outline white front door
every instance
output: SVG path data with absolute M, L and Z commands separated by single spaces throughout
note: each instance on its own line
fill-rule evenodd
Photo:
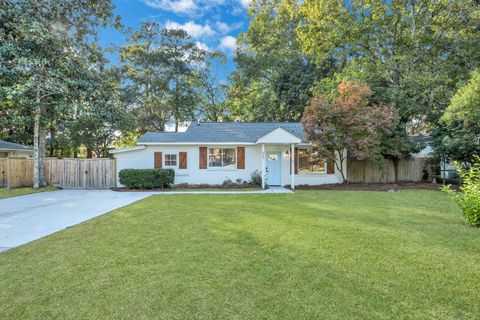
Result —
M 267 152 L 266 171 L 266 183 L 269 185 L 273 186 L 277 186 L 281 185 L 281 152 Z

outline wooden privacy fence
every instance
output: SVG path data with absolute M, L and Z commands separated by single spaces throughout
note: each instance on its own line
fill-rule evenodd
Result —
M 107 189 L 115 186 L 115 160 L 106 158 L 84 159 L 68 159 L 46 158 L 46 178 L 47 184 L 67 189 Z M 0 187 L 4 187 L 13 188 L 25 186 L 33 186 L 33 158 L 23 158 L 9 157 L 0 159 Z
M 385 160 L 382 164 L 374 163 L 366 161 L 348 160 L 347 178 L 350 183 L 388 183 L 395 182 L 395 177 L 394 164 L 392 160 Z M 418 182 L 422 181 L 423 170 L 427 165 L 427 158 L 414 158 L 410 159 L 401 159 L 398 164 L 397 175 L 397 181 L 410 182 Z

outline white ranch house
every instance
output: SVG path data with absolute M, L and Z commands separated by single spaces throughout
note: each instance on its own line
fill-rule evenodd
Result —
M 205 122 L 191 123 L 185 132 L 147 132 L 138 141 L 137 146 L 131 148 L 111 150 L 116 160 L 117 185 L 122 186 L 118 180 L 118 173 L 123 169 L 158 168 L 171 168 L 175 170 L 175 184 L 187 183 L 192 184 L 208 184 L 215 185 L 222 184 L 226 179 L 249 181 L 254 170 L 262 173 L 263 189 L 267 186 L 282 186 L 313 185 L 343 182 L 340 173 L 336 172 L 333 163 L 321 161 L 312 161 L 308 151 L 309 143 L 303 137 L 303 127 L 301 123 L 267 123 L 223 122 L 215 123 Z

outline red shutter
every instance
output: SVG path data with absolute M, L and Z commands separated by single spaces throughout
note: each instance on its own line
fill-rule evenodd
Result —
M 199 147 L 199 169 L 207 169 L 207 147 Z
M 154 168 L 162 168 L 162 152 L 154 152 Z
M 179 152 L 179 169 L 187 169 L 187 152 Z
M 237 169 L 245 169 L 245 147 L 237 147 Z
M 333 174 L 335 173 L 335 169 L 334 162 L 333 160 L 328 160 L 327 163 L 327 174 Z

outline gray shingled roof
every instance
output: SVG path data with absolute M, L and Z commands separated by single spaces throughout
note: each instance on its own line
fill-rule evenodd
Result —
M 0 140 L 0 149 L 19 150 L 34 150 L 30 147 L 28 147 L 20 144 L 9 142 L 2 140 Z
M 196 122 L 189 125 L 185 132 L 146 132 L 138 141 L 139 144 L 144 143 L 169 142 L 170 143 L 181 142 L 185 143 L 218 142 L 243 142 L 254 143 L 260 138 L 272 131 L 278 128 L 282 128 L 298 137 L 304 141 L 303 136 L 303 127 L 301 123 L 285 122 L 267 122 L 263 123 L 259 122 L 204 122 L 196 123 Z

